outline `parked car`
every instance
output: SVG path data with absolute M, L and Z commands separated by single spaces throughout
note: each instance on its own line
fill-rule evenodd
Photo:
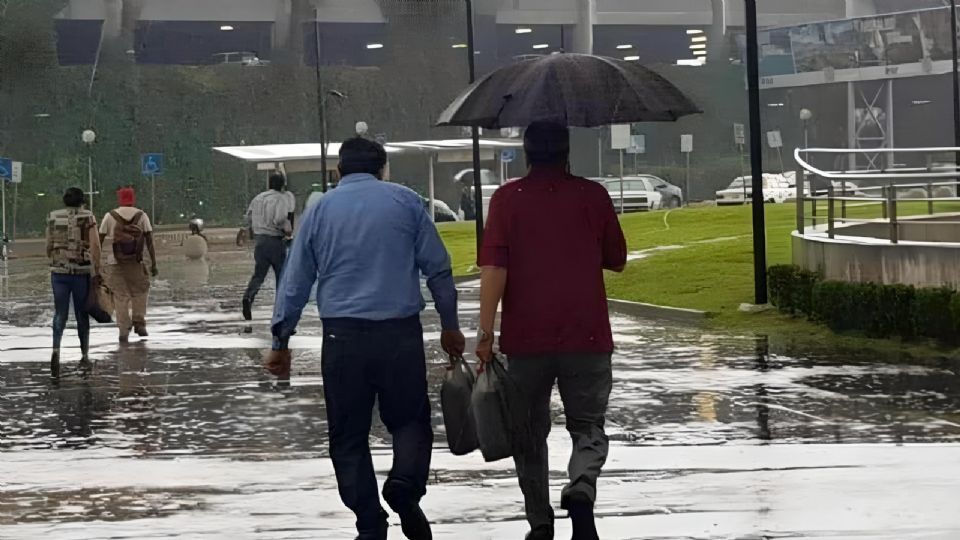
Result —
M 750 202 L 752 197 L 752 176 L 737 177 L 727 188 L 716 193 L 716 201 L 718 205 L 742 205 Z M 788 180 L 783 175 L 766 173 L 763 176 L 763 197 L 766 202 L 781 204 L 795 196 L 795 189 L 791 188 Z
M 636 177 L 623 178 L 621 189 L 621 179 L 617 178 L 611 179 L 591 179 L 601 183 L 605 186 L 613 202 L 615 208 L 621 213 L 650 211 L 659 209 L 663 207 L 663 196 L 644 180 Z
M 232 51 L 228 52 L 217 53 L 213 55 L 213 62 L 216 64 L 227 64 L 240 65 L 250 67 L 266 66 L 271 62 L 260 59 L 255 52 L 245 51 Z
M 473 168 L 462 170 L 454 176 L 454 181 L 461 186 L 460 212 L 464 219 L 468 221 L 472 221 L 476 219 L 474 205 L 475 197 L 473 179 Z M 499 177 L 492 171 L 488 169 L 480 169 L 483 209 L 484 218 L 488 213 L 490 201 L 494 193 L 501 186 Z

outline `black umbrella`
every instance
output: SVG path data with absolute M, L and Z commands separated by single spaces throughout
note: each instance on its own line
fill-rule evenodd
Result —
M 638 122 L 656 122 L 675 121 L 681 117 L 702 112 L 696 105 L 671 83 L 656 73 L 638 64 L 600 56 L 562 53 L 520 62 L 498 70 L 478 81 L 462 93 L 440 117 L 438 125 L 475 126 L 492 129 L 507 127 L 525 127 L 536 121 L 549 121 L 569 126 L 590 127 Z

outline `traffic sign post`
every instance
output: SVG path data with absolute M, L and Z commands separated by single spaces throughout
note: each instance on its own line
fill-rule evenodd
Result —
M 743 193 L 745 205 L 748 198 L 748 194 L 746 180 L 746 174 L 744 161 L 745 159 L 745 152 L 746 136 L 745 125 L 740 123 L 734 123 L 734 132 L 735 144 L 738 146 L 740 157 L 741 178 L 743 179 Z
M 14 190 L 12 220 L 12 238 L 15 240 L 17 236 L 17 229 L 18 199 L 19 186 L 23 179 L 23 162 L 14 161 L 13 164 L 11 180 Z
M 13 161 L 6 158 L 0 158 L 0 183 L 2 187 L 0 196 L 2 208 L 2 238 L 0 238 L 0 243 L 4 243 L 7 238 L 6 202 L 6 187 L 7 183 L 11 182 L 13 178 Z
M 767 133 L 768 143 L 771 148 L 777 150 L 781 167 L 781 172 L 785 172 L 782 151 L 783 144 L 782 135 L 778 129 Z
M 508 148 L 501 151 L 500 156 L 501 185 L 505 184 L 509 176 L 509 164 L 515 161 L 517 157 L 517 151 L 513 148 Z
M 693 151 L 693 134 L 686 134 L 681 136 L 681 152 L 685 154 L 686 158 L 686 177 L 684 193 L 684 197 L 683 198 L 686 205 L 690 199 L 690 179 L 691 159 L 691 155 Z
M 141 175 L 150 177 L 151 183 L 151 211 L 150 220 L 157 220 L 156 211 L 156 177 L 163 174 L 164 170 L 164 155 L 161 153 L 146 153 L 141 156 Z

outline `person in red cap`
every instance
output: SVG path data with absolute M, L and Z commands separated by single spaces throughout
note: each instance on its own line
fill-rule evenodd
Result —
M 150 276 L 158 276 L 157 262 L 150 218 L 144 211 L 135 207 L 136 195 L 133 188 L 128 187 L 117 190 L 118 207 L 107 214 L 102 221 L 100 236 L 103 248 L 107 285 L 113 292 L 121 343 L 127 343 L 132 329 L 141 337 L 147 337 L 146 313 L 150 286 Z M 149 274 L 143 255 L 145 247 L 149 252 L 151 264 Z

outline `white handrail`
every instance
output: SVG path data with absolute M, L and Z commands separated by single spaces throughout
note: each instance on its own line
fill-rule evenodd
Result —
M 816 148 L 805 149 L 797 148 L 794 153 L 795 161 L 807 171 L 815 175 L 829 179 L 871 179 L 922 178 L 960 178 L 960 171 L 956 170 L 952 172 L 919 172 L 907 174 L 897 174 L 890 172 L 866 173 L 850 172 L 830 172 L 819 169 L 805 160 L 804 156 L 817 153 L 838 154 L 919 153 L 939 153 L 960 152 L 960 148 L 950 147 L 942 148 L 888 148 L 866 149 L 838 149 Z M 918 169 L 902 169 L 906 171 Z M 890 169 L 891 172 L 898 169 Z

